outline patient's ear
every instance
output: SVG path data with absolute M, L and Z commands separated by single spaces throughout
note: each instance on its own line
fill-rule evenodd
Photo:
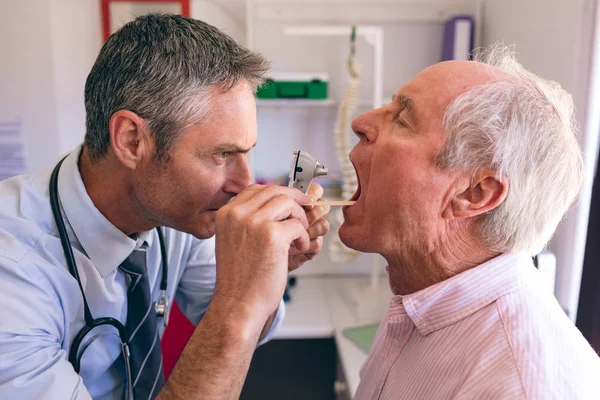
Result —
M 472 178 L 469 185 L 460 189 L 452 198 L 448 205 L 448 209 L 444 213 L 444 217 L 449 219 L 449 217 L 460 218 L 468 218 L 483 214 L 499 206 L 506 198 L 508 191 L 508 180 L 504 177 L 499 177 L 495 171 L 483 169 L 477 172 Z

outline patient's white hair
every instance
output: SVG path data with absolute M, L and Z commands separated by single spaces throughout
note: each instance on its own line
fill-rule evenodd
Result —
M 513 49 L 502 44 L 496 44 L 474 57 L 476 61 L 498 68 L 509 75 L 508 79 L 500 74 L 489 83 L 477 86 L 453 100 L 446 109 L 442 126 L 448 137 L 437 156 L 439 168 L 459 168 L 474 173 L 481 168 L 490 168 L 509 181 L 508 195 L 503 203 L 485 215 L 479 225 L 481 237 L 489 248 L 502 252 L 513 251 L 523 251 L 533 255 L 542 250 L 550 239 L 561 219 L 577 196 L 581 187 L 583 163 L 581 152 L 576 137 L 577 129 L 572 98 L 557 82 L 545 80 L 524 69 L 516 60 Z

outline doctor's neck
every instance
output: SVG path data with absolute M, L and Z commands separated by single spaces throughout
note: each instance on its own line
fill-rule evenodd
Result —
M 107 220 L 128 236 L 134 236 L 138 233 L 150 230 L 156 226 L 139 212 L 140 209 L 130 187 L 130 171 L 119 162 L 110 149 L 100 160 L 93 161 L 85 144 L 78 160 L 79 171 L 86 190 L 94 205 Z

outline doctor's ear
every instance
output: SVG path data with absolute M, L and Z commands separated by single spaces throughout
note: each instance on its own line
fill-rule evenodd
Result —
M 109 122 L 110 142 L 111 147 L 115 155 L 124 166 L 131 169 L 135 169 L 141 160 L 144 153 L 151 151 L 148 147 L 152 139 L 146 130 L 144 120 L 136 114 L 127 110 L 119 110 L 113 114 Z
M 494 171 L 486 169 L 481 169 L 471 179 L 470 184 L 460 189 L 453 197 L 449 203 L 444 213 L 445 219 L 456 218 L 468 218 L 483 214 L 499 206 L 506 198 L 508 191 L 509 185 L 508 181 L 505 177 L 501 177 Z

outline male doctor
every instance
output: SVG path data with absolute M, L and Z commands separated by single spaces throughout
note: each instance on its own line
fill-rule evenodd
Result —
M 105 43 L 87 79 L 85 90 L 86 124 L 85 142 L 54 167 L 34 174 L 15 177 L 0 184 L 0 399 L 101 399 L 136 398 L 235 399 L 239 395 L 254 348 L 268 339 L 285 315 L 281 300 L 289 271 L 296 268 L 319 252 L 329 226 L 323 218 L 328 209 L 301 207 L 323 191 L 317 184 L 308 197 L 294 188 L 252 185 L 247 156 L 257 140 L 254 92 L 268 66 L 264 58 L 236 44 L 231 38 L 206 23 L 180 16 L 147 15 L 125 25 Z M 167 298 L 176 299 L 183 312 L 197 327 L 168 381 L 164 383 L 160 340 L 168 314 Z M 67 261 L 71 249 L 74 262 Z

